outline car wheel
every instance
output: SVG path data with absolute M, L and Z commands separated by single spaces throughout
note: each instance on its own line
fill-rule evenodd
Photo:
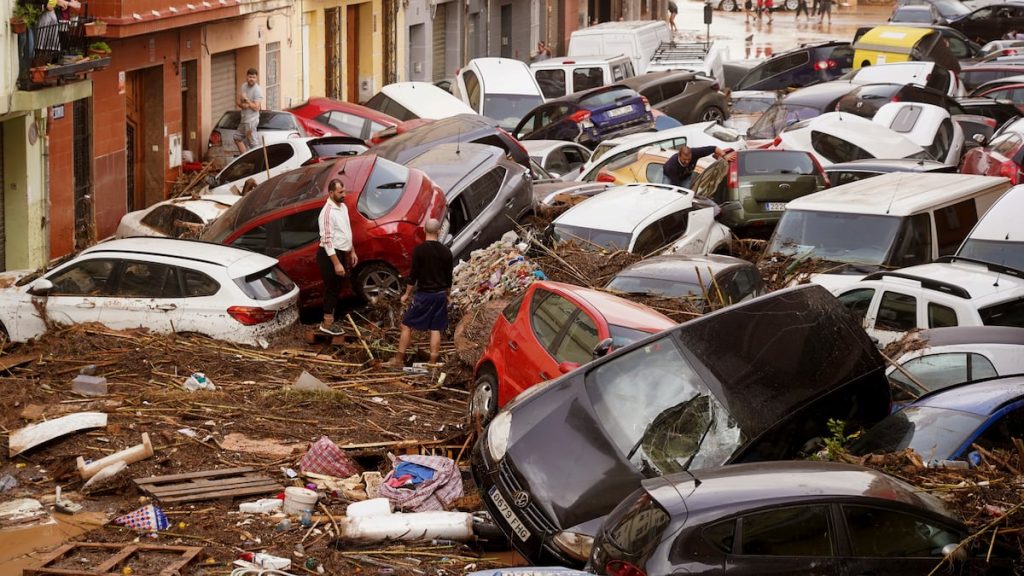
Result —
M 735 11 L 737 7 L 737 3 L 736 0 L 724 0 L 720 3 L 719 7 L 721 10 L 729 12 Z
M 400 296 L 402 288 L 400 279 L 397 271 L 387 264 L 376 262 L 363 267 L 356 273 L 354 290 L 360 297 L 369 302 L 374 302 L 381 297 L 396 298 Z
M 490 371 L 481 373 L 476 380 L 468 405 L 469 419 L 472 424 L 479 422 L 481 426 L 485 425 L 493 418 L 497 411 L 498 391 L 497 375 Z
M 702 111 L 699 122 L 713 121 L 719 123 L 724 119 L 724 114 L 722 110 L 715 106 L 709 106 Z
M 784 4 L 785 8 L 790 11 L 795 11 L 799 4 L 799 0 L 786 0 Z

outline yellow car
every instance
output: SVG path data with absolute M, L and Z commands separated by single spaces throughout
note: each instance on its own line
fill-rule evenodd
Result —
M 933 61 L 951 70 L 959 71 L 959 64 L 940 32 L 932 28 L 889 25 L 885 25 L 872 28 L 855 40 L 854 47 L 855 51 L 853 61 L 854 70 L 865 66 L 912 61 Z
M 663 165 L 668 159 L 677 154 L 677 150 L 666 150 L 656 147 L 646 147 L 615 161 L 610 163 L 599 172 L 596 181 L 621 185 L 633 183 L 667 183 L 663 173 Z

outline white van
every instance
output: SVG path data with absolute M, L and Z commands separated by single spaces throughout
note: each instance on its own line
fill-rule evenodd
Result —
M 834 292 L 858 281 L 868 274 L 885 269 L 893 269 L 929 263 L 941 256 L 954 254 L 978 220 L 1011 186 L 1007 178 L 973 175 L 932 173 L 890 173 L 839 186 L 798 198 L 778 208 L 784 211 L 766 250 L 765 255 L 782 254 L 788 256 L 817 258 L 832 265 L 827 273 L 812 275 L 811 280 Z
M 465 113 L 476 114 L 476 111 L 451 94 L 430 83 L 424 82 L 399 82 L 386 85 L 364 105 L 370 108 L 382 112 L 403 121 L 421 118 L 423 119 L 438 120 Z
M 524 62 L 508 58 L 477 58 L 469 61 L 466 66 L 458 70 L 455 81 L 452 85 L 452 94 L 480 114 L 497 121 L 500 127 L 506 130 L 514 129 L 525 114 L 544 102 L 544 96 L 529 67 Z
M 1008 191 L 988 210 L 970 233 L 957 252 L 957 256 L 970 259 L 983 261 L 1024 271 L 1024 227 L 1021 223 L 1021 215 L 1024 211 L 1024 185 L 1017 185 Z
M 604 54 L 623 54 L 631 59 L 634 71 L 638 74 L 644 74 L 652 57 L 661 44 L 672 40 L 672 34 L 668 24 L 664 21 L 625 21 L 607 22 L 572 32 L 569 42 L 567 56 L 571 57 Z
M 584 90 L 612 84 L 635 76 L 632 60 L 623 54 L 615 56 L 584 56 L 560 58 L 551 58 L 531 63 L 530 69 L 545 98 L 551 99 L 560 97 Z

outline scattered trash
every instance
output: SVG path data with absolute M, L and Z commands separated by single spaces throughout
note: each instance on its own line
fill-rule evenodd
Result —
M 170 526 L 170 522 L 162 509 L 154 504 L 148 504 L 128 514 L 121 516 L 114 520 L 115 524 L 122 525 L 138 531 L 155 532 L 166 529 Z
M 2 477 L 0 477 L 0 493 L 6 492 L 18 486 L 18 482 L 16 478 L 9 474 L 6 474 Z
M 463 487 L 461 475 L 454 461 L 450 458 L 438 456 L 408 455 L 400 455 L 394 460 L 396 468 L 389 473 L 379 489 L 379 495 L 391 501 L 397 509 L 418 512 L 443 510 L 453 501 L 463 496 Z
M 76 376 L 72 382 L 72 392 L 86 396 L 99 396 L 106 395 L 108 391 L 108 387 L 106 378 L 101 376 L 96 376 L 82 373 Z
M 453 274 L 452 305 L 465 312 L 483 305 L 489 300 L 511 297 L 521 292 L 539 277 L 536 273 L 540 270 L 523 255 L 522 251 L 515 246 L 519 237 L 512 237 L 493 242 L 490 246 L 471 252 L 469 261 L 461 261 L 454 269 Z
M 142 433 L 142 443 L 113 454 L 111 454 L 99 460 L 87 464 L 84 458 L 80 456 L 77 460 L 77 469 L 83 480 L 87 480 L 91 478 L 104 468 L 117 462 L 122 462 L 129 464 L 137 462 L 153 456 L 154 452 L 152 444 L 148 433 Z
M 396 540 L 418 540 L 445 539 L 457 541 L 467 541 L 473 538 L 472 514 L 461 512 L 429 511 L 431 512 L 401 513 L 355 517 L 348 516 L 338 519 L 343 538 L 354 540 L 373 541 Z
M 392 506 L 391 501 L 386 498 L 375 498 L 360 502 L 356 502 L 349 504 L 346 510 L 346 516 L 350 518 L 383 515 L 392 513 Z
M 260 568 L 272 570 L 288 570 L 291 566 L 291 560 L 286 558 L 279 557 L 264 553 L 244 552 L 239 557 L 240 560 L 253 564 Z
M 190 502 L 238 496 L 247 496 L 280 492 L 283 488 L 280 484 L 251 467 L 235 468 L 194 472 L 172 475 L 137 478 L 133 480 L 140 489 L 163 502 Z
M 312 391 L 324 391 L 328 392 L 333 390 L 329 386 L 308 372 L 304 370 L 296 379 L 291 387 L 291 390 Z
M 198 438 L 198 433 L 190 428 L 183 428 L 176 431 L 181 434 L 190 438 Z
M 361 468 L 349 454 L 340 448 L 326 436 L 322 437 L 314 443 L 300 461 L 300 468 L 304 473 L 311 472 L 341 478 L 345 478 L 362 472 Z
M 62 496 L 61 488 L 58 484 L 56 488 L 54 505 L 56 511 L 67 514 L 76 514 L 82 511 L 83 509 L 82 505 L 78 504 L 67 499 L 63 499 Z
M 289 456 L 293 453 L 299 451 L 304 447 L 304 443 L 287 443 L 269 438 L 252 439 L 241 433 L 231 433 L 224 436 L 219 445 L 222 449 L 226 450 L 271 456 L 277 458 L 283 458 Z
M 283 500 L 276 498 L 265 498 L 250 502 L 245 502 L 239 505 L 239 511 L 246 513 L 271 513 L 280 509 L 283 504 Z
M 191 392 L 202 390 L 214 391 L 217 389 L 210 380 L 201 372 L 195 372 L 185 380 L 184 385 L 187 390 Z
M 283 532 L 289 530 L 291 527 L 291 522 L 289 518 L 285 518 L 279 522 L 273 529 L 277 532 Z
M 82 493 L 87 495 L 101 491 L 117 483 L 116 480 L 128 468 L 128 463 L 123 461 L 119 461 L 104 467 L 85 483 L 81 489 Z
M 36 446 L 50 441 L 62 436 L 92 428 L 106 427 L 107 423 L 107 414 L 95 412 L 81 412 L 30 425 L 12 432 L 9 437 L 9 456 L 13 457 Z
M 297 516 L 305 512 L 311 512 L 314 508 L 319 498 L 319 493 L 305 488 L 295 487 L 288 487 L 285 491 L 285 498 L 283 504 L 282 510 L 285 514 Z

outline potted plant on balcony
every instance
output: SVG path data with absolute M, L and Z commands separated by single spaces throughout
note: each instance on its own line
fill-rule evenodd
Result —
M 111 49 L 107 43 L 102 41 L 91 43 L 88 49 L 89 56 L 93 56 L 98 58 L 102 58 L 110 55 Z
M 106 23 L 100 20 L 97 20 L 85 23 L 84 29 L 86 37 L 100 37 L 105 36 L 107 29 Z
M 15 8 L 9 22 L 12 31 L 17 34 L 24 34 L 35 25 L 41 12 L 40 8 L 36 5 L 19 3 Z

